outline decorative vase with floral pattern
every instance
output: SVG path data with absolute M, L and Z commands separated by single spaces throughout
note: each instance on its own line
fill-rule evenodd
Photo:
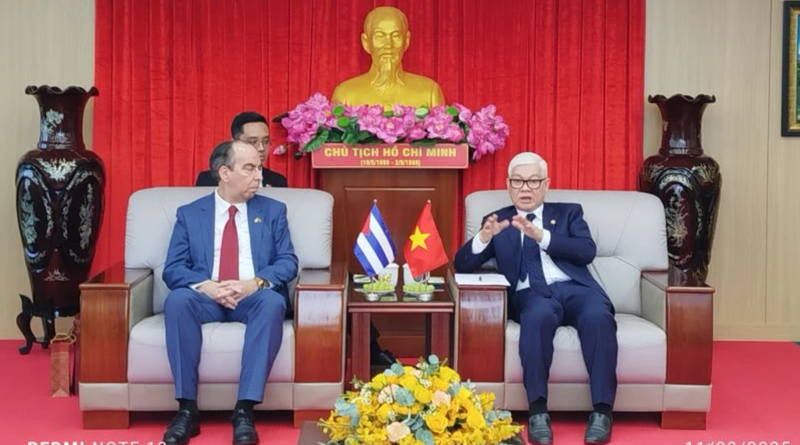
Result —
M 103 164 L 99 157 L 85 147 L 82 131 L 84 109 L 89 98 L 98 94 L 97 89 L 93 87 L 87 91 L 79 87 L 60 88 L 47 86 L 28 86 L 24 92 L 35 97 L 40 107 L 40 136 L 37 148 L 26 153 L 19 161 L 16 174 L 16 196 L 18 224 L 32 291 L 32 300 L 21 294 L 22 310 L 17 319 L 17 324 L 27 342 L 19 350 L 26 355 L 35 341 L 47 347 L 54 334 L 54 317 L 75 315 L 79 313 L 80 294 L 79 285 L 87 279 L 92 261 L 103 212 L 105 178 Z M 31 330 L 30 324 L 32 317 L 41 317 L 44 329 L 44 338 L 36 340 Z
M 701 144 L 701 117 L 707 105 L 716 101 L 715 96 L 701 95 L 694 97 L 678 94 L 667 98 L 663 95 L 649 96 L 648 101 L 658 106 L 662 116 L 662 142 L 658 154 L 649 157 L 644 162 L 640 178 L 640 190 L 659 196 L 665 206 L 669 257 L 673 265 L 704 282 L 707 276 L 715 227 L 722 180 L 718 163 L 712 158 L 704 154 Z

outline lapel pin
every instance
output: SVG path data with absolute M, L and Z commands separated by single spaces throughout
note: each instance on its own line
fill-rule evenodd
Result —
M 262 222 L 262 218 L 260 217 L 255 217 L 254 219 L 254 223 L 260 223 Z
M 553 218 L 550 222 L 551 225 L 555 225 L 556 224 L 556 220 L 554 219 Z

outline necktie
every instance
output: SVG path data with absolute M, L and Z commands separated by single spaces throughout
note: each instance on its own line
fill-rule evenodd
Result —
M 228 210 L 229 218 L 224 228 L 222 238 L 220 253 L 219 276 L 219 281 L 230 280 L 239 280 L 239 254 L 238 235 L 235 220 L 235 215 L 238 209 L 234 206 L 230 206 Z
M 542 265 L 540 248 L 536 242 L 526 235 L 523 235 L 520 280 L 524 281 L 526 277 L 529 279 L 529 285 L 532 291 L 539 295 L 550 296 L 551 292 L 545 279 Z M 532 223 L 536 216 L 535 214 L 531 213 L 525 216 Z

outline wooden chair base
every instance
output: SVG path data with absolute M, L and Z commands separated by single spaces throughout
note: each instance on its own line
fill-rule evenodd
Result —
M 130 417 L 128 411 L 83 411 L 83 429 L 127 429 L 130 425 Z M 329 410 L 299 410 L 293 412 L 293 424 L 295 428 L 300 428 L 304 422 L 311 421 L 315 423 L 321 418 L 327 418 L 330 412 Z
M 83 429 L 128 429 L 130 424 L 129 411 L 83 411 Z
M 326 418 L 330 415 L 330 410 L 297 410 L 293 412 L 293 424 L 294 428 L 298 429 L 302 427 L 303 423 L 307 421 L 311 421 L 315 423 L 321 418 Z
M 705 430 L 707 413 L 703 412 L 680 412 L 666 411 L 661 414 L 661 427 L 664 429 L 676 429 L 699 430 Z

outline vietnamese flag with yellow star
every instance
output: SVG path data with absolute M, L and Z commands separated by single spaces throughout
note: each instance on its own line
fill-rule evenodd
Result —
M 441 238 L 436 227 L 431 211 L 431 204 L 429 200 L 424 207 L 419 217 L 413 233 L 409 236 L 404 248 L 404 256 L 413 276 L 417 277 L 441 266 L 448 263 L 448 258 Z

